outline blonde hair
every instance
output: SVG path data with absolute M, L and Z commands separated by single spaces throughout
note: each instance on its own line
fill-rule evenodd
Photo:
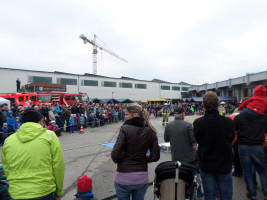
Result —
M 138 113 L 140 117 L 145 119 L 145 121 L 148 126 L 153 132 L 157 133 L 157 131 L 155 127 L 151 124 L 149 114 L 147 110 L 142 108 L 139 104 L 135 103 L 132 104 L 125 108 L 127 109 L 126 110 L 131 114 Z

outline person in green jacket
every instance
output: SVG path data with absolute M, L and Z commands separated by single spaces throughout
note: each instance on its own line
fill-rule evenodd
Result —
M 29 199 L 33 200 L 42 198 L 42 200 L 61 200 L 65 167 L 62 147 L 55 133 L 42 127 L 43 121 L 43 116 L 39 112 L 32 110 L 28 110 L 23 114 L 22 119 L 24 123 L 22 125 L 15 133 L 6 139 L 5 144 L 2 149 L 2 161 L 4 172 L 9 183 L 9 192 L 12 199 L 22 199 L 26 200 Z

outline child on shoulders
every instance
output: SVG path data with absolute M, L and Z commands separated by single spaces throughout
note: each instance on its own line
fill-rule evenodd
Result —
M 251 115 L 258 116 L 262 114 L 267 108 L 267 104 L 266 89 L 263 85 L 260 85 L 256 87 L 254 92 L 254 96 L 248 99 L 242 103 L 238 109 L 240 111 Z

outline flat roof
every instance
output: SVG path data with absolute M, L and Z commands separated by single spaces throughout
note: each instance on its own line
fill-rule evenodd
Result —
M 64 72 L 56 71 L 52 72 L 46 71 L 32 70 L 24 69 L 8 68 L 0 67 L 0 69 L 13 70 L 25 71 L 34 72 L 46 73 L 57 74 L 73 75 L 78 76 L 92 77 L 107 78 L 111 79 L 126 80 L 131 80 L 147 82 L 156 82 L 168 84 L 186 85 L 190 86 L 190 84 L 183 82 L 182 81 L 178 83 L 173 83 L 165 81 L 163 81 L 159 79 L 153 79 L 152 81 L 144 80 L 137 79 L 123 76 L 121 78 L 117 78 L 105 76 L 92 74 L 88 73 L 80 74 L 76 74 Z

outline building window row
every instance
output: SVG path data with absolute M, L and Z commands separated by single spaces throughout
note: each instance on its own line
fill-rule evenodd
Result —
M 29 76 L 28 78 L 28 82 L 37 83 L 52 83 L 52 77 L 48 77 L 34 76 Z
M 172 86 L 161 85 L 161 90 L 171 90 L 171 89 L 175 91 L 179 91 L 182 89 L 178 86 L 174 86 L 170 87 Z
M 189 87 L 182 87 L 182 91 L 189 91 Z
M 176 86 L 172 86 L 172 90 L 179 91 L 180 91 L 180 87 Z
M 39 83 L 52 83 L 52 77 L 47 77 L 33 76 L 29 76 L 28 78 L 28 82 Z M 63 78 L 57 78 L 57 83 L 60 84 L 73 85 L 77 85 L 78 83 L 77 79 Z M 81 80 L 81 86 L 95 86 L 97 87 L 99 85 L 97 80 Z M 107 81 L 101 81 L 101 86 L 104 87 L 117 87 L 117 82 Z M 133 88 L 133 83 L 119 82 L 119 87 L 122 88 Z M 139 89 L 147 89 L 147 84 L 140 84 L 136 83 L 138 84 L 134 84 L 134 88 Z M 161 88 L 161 90 L 170 90 L 171 88 L 171 86 L 162 85 Z M 180 91 L 181 88 L 177 86 L 172 86 L 172 90 L 179 91 Z M 187 87 L 182 87 L 182 91 L 187 91 L 190 89 Z
M 133 84 L 131 83 L 126 83 L 120 82 L 119 85 L 120 88 L 132 88 L 133 86 Z
M 98 81 L 94 80 L 82 80 L 81 83 L 82 86 L 98 86 Z
M 62 78 L 57 78 L 57 83 L 60 84 L 73 85 L 77 85 L 77 79 Z
M 140 89 L 147 89 L 147 85 L 145 84 L 135 84 L 135 88 Z
M 161 90 L 170 90 L 170 86 L 166 86 L 162 85 L 161 88 Z

